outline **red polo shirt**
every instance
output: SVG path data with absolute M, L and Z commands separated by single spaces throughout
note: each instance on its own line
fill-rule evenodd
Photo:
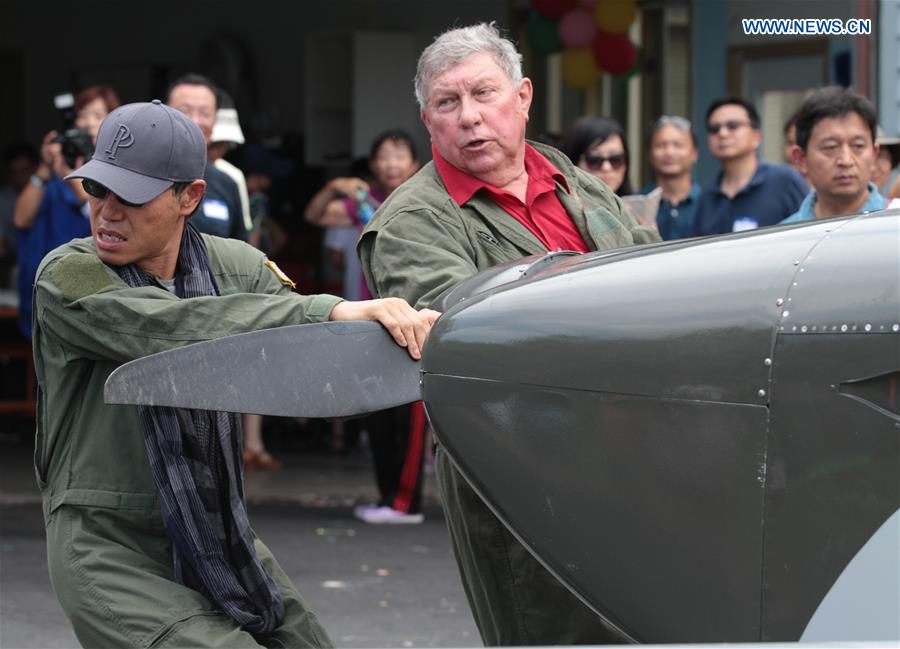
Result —
M 433 146 L 432 153 L 439 174 L 451 197 L 460 206 L 468 202 L 477 191 L 484 189 L 492 201 L 521 223 L 549 250 L 568 250 L 587 253 L 589 249 L 574 223 L 555 194 L 557 180 L 567 193 L 569 188 L 565 177 L 542 155 L 526 143 L 524 162 L 528 180 L 526 199 L 524 203 L 511 193 L 499 189 L 460 170 L 442 158 Z

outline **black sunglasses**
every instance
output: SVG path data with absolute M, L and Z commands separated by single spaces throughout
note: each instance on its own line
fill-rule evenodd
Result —
M 82 181 L 82 186 L 87 194 L 95 198 L 104 199 L 110 194 L 110 190 L 101 184 L 91 179 L 85 178 Z M 147 203 L 133 203 L 125 200 L 116 194 L 117 200 L 122 204 L 129 207 L 138 208 L 142 207 Z
M 588 168 L 593 171 L 597 171 L 601 169 L 604 163 L 608 162 L 613 170 L 618 170 L 626 163 L 626 157 L 624 153 L 620 153 L 607 157 L 589 154 L 585 154 L 584 157 L 585 162 Z
M 730 131 L 735 131 L 744 126 L 749 126 L 751 123 L 747 121 L 731 120 L 720 123 L 709 123 L 707 126 L 707 132 L 712 135 L 717 135 L 722 128 L 726 128 Z

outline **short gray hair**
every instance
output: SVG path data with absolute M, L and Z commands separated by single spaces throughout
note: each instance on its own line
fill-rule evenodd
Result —
M 518 84 L 522 79 L 522 56 L 516 49 L 513 43 L 502 35 L 494 22 L 448 30 L 439 36 L 422 53 L 418 61 L 414 82 L 416 98 L 421 110 L 425 109 L 427 98 L 427 90 L 434 78 L 473 55 L 487 52 L 513 83 Z

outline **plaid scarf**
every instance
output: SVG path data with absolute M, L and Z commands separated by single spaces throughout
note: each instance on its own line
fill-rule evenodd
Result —
M 139 416 L 167 534 L 173 549 L 176 580 L 202 593 L 251 634 L 264 636 L 276 630 L 283 623 L 284 607 L 280 591 L 263 566 L 255 550 L 244 501 L 242 466 L 242 435 L 239 416 L 231 413 L 139 406 Z M 176 270 L 175 295 L 183 299 L 219 294 L 202 237 L 192 225 L 185 224 Z M 131 287 L 153 285 L 153 279 L 135 264 L 115 268 L 121 278 Z

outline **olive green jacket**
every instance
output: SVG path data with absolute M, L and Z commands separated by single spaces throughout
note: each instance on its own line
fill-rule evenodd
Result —
M 402 297 L 418 308 L 427 307 L 445 290 L 487 268 L 525 256 L 546 253 L 547 249 L 529 230 L 480 191 L 460 207 L 447 192 L 434 163 L 430 162 L 388 197 L 365 229 L 358 245 L 358 251 L 369 288 L 376 297 Z M 604 250 L 660 240 L 656 232 L 642 227 L 626 212 L 620 199 L 601 181 L 573 165 L 564 154 L 549 146 L 529 142 L 565 176 L 570 191 L 557 182 L 557 196 L 591 250 Z
M 172 563 L 136 408 L 104 404 L 102 391 L 107 377 L 121 363 L 160 351 L 223 336 L 284 325 L 326 320 L 338 297 L 295 295 L 267 264 L 264 255 L 242 242 L 203 235 L 220 296 L 179 299 L 161 285 L 129 288 L 112 269 L 99 261 L 92 239 L 76 240 L 49 253 L 38 269 L 34 291 L 33 342 L 38 390 L 35 466 L 44 503 L 51 581 L 80 641 L 87 646 L 149 646 L 195 615 L 216 616 L 201 595 L 174 582 Z M 258 543 L 261 556 L 285 591 L 292 589 L 263 546 Z M 215 620 L 227 630 L 231 620 Z
M 548 251 L 532 233 L 480 191 L 461 207 L 450 197 L 432 161 L 389 196 L 364 231 L 357 248 L 370 289 L 375 297 L 400 296 L 418 307 L 429 306 L 447 289 L 491 266 Z M 608 631 L 604 622 L 571 594 L 514 538 L 461 477 L 439 447 L 437 476 L 450 535 L 466 594 L 485 646 L 599 644 L 620 640 Z M 552 148 L 532 143 L 565 176 L 569 191 L 557 183 L 556 195 L 591 250 L 603 250 L 658 240 L 657 232 L 641 228 L 624 209 L 621 201 L 600 180 L 576 168 L 563 154 Z

